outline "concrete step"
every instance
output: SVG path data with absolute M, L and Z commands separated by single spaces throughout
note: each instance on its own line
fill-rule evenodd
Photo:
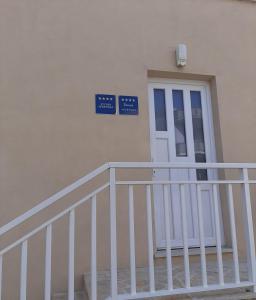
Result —
M 68 300 L 68 294 L 66 293 L 56 293 L 52 296 L 52 300 Z M 88 300 L 88 297 L 87 297 L 85 292 L 83 291 L 79 291 L 75 292 L 75 298 L 73 299 L 78 300 Z
M 235 290 L 223 291 L 222 293 L 218 292 L 219 293 L 214 292 L 204 293 L 201 295 L 197 295 L 199 296 L 194 295 L 191 299 L 196 300 L 244 300 L 249 299 L 253 300 L 256 299 L 256 294 L 254 293 L 245 291 L 241 292 L 241 289 L 233 289 Z
M 167 297 L 151 298 L 156 300 L 163 299 L 185 299 L 201 300 L 205 299 L 210 300 L 233 300 L 252 299 L 256 299 L 256 294 L 250 293 L 243 288 L 238 289 L 210 292 Z M 97 291 L 98 295 L 97 300 L 104 300 L 110 296 L 110 270 L 105 271 L 99 271 L 97 274 Z M 125 294 L 130 293 L 130 273 L 129 269 L 118 269 L 118 294 Z M 146 267 L 136 268 L 136 280 L 137 292 L 149 291 L 148 268 Z M 161 265 L 155 265 L 155 276 L 156 290 L 167 290 L 167 285 L 166 264 Z M 173 266 L 173 280 L 174 288 L 182 288 L 185 286 L 184 277 L 184 269 L 183 265 Z M 202 281 L 201 274 L 201 267 L 200 263 L 190 263 L 191 281 L 191 286 L 200 286 Z M 218 284 L 218 270 L 216 266 L 216 262 L 208 262 L 207 266 L 208 284 Z M 232 261 L 224 261 L 224 275 L 226 284 L 234 282 L 234 273 L 232 269 Z M 84 274 L 85 289 L 89 299 L 90 300 L 91 289 L 90 274 Z M 247 264 L 240 264 L 240 273 L 241 281 L 247 281 L 248 279 Z

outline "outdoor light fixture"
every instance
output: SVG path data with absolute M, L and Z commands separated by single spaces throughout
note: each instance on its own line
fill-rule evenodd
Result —
M 187 46 L 184 44 L 179 44 L 176 48 L 176 59 L 177 65 L 178 67 L 182 67 L 186 66 L 187 62 Z

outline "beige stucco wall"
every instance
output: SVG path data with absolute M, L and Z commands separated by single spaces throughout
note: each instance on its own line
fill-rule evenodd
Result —
M 0 155 L 0 226 L 91 170 L 108 161 L 150 161 L 150 150 L 147 87 L 148 75 L 211 80 L 213 108 L 218 159 L 227 162 L 256 162 L 255 126 L 256 122 L 255 72 L 256 68 L 256 30 L 255 5 L 249 2 L 229 0 L 115 0 L 102 1 L 60 0 L 47 1 L 23 0 L 3 0 L 0 4 L 0 133 L 1 140 Z M 96 93 L 139 95 L 140 116 L 111 116 L 95 114 L 94 97 Z M 178 69 L 175 65 L 174 49 L 180 41 L 188 45 L 188 65 L 183 69 Z M 64 274 L 54 285 L 54 290 L 65 290 L 65 279 Z M 56 256 L 62 257 L 59 268 L 64 260 L 66 249 L 56 250 Z M 33 281 L 39 295 L 41 291 L 39 274 Z M 39 254 L 38 245 L 30 248 L 36 258 Z M 81 227 L 90 222 L 81 216 Z M 64 236 L 64 225 L 59 228 Z M 35 270 L 44 270 L 42 265 Z M 31 299 L 35 299 L 35 294 L 31 294 Z M 128 211 L 124 207 L 123 215 Z M 83 265 L 77 275 L 83 271 Z

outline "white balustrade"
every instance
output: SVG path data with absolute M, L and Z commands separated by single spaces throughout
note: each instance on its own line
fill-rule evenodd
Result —
M 109 171 L 109 178 L 108 182 L 91 193 L 63 210 L 55 216 L 37 227 L 0 251 L 0 300 L 5 300 L 3 296 L 5 274 L 3 266 L 5 255 L 15 248 L 20 246 L 20 287 L 19 294 L 20 300 L 26 300 L 28 293 L 28 269 L 30 258 L 28 249 L 30 239 L 40 232 L 45 230 L 44 285 L 44 300 L 50 300 L 52 296 L 52 275 L 53 271 L 52 262 L 53 240 L 58 240 L 58 234 L 53 234 L 53 227 L 56 221 L 68 216 L 68 273 L 67 288 L 69 300 L 74 300 L 75 286 L 76 239 L 77 233 L 76 218 L 78 218 L 75 209 L 90 201 L 91 205 L 90 213 L 91 223 L 90 247 L 84 255 L 90 256 L 90 272 L 91 288 L 90 299 L 95 300 L 99 297 L 98 292 L 98 266 L 97 255 L 99 226 L 98 228 L 97 210 L 100 205 L 99 194 L 109 188 L 109 209 L 108 213 L 110 220 L 109 234 L 110 258 L 109 266 L 110 274 L 110 299 L 134 299 L 183 294 L 214 290 L 243 287 L 249 287 L 256 291 L 256 268 L 255 247 L 251 201 L 251 191 L 250 186 L 256 184 L 256 180 L 250 180 L 248 170 L 256 168 L 256 164 L 236 164 L 216 163 L 182 164 L 160 163 L 108 163 L 82 178 L 38 205 L 24 214 L 0 228 L 0 237 L 29 219 L 73 191 L 92 180 L 105 171 Z M 154 181 L 147 177 L 140 180 L 117 180 L 118 169 L 163 169 L 168 170 L 173 169 L 194 169 L 222 170 L 229 169 L 240 170 L 241 178 L 234 180 L 214 178 L 206 181 L 190 180 L 164 180 Z M 154 199 L 152 191 L 157 187 L 162 189 L 163 221 L 165 236 L 165 242 L 167 285 L 164 289 L 157 288 L 157 275 L 154 257 L 156 251 L 153 210 L 158 199 Z M 218 272 L 218 280 L 214 285 L 209 282 L 207 266 L 207 244 L 205 234 L 204 205 L 203 190 L 206 185 L 211 187 L 214 222 L 213 226 L 216 239 L 216 265 Z M 145 254 L 148 258 L 148 291 L 141 292 L 137 288 L 137 275 L 138 261 L 136 249 L 137 245 L 136 235 L 140 222 L 137 223 L 135 209 L 137 201 L 144 201 L 146 208 L 144 215 L 146 221 L 145 234 Z M 181 216 L 182 253 L 184 264 L 184 288 L 176 287 L 174 283 L 175 270 L 173 266 L 173 245 L 171 228 L 173 221 L 170 212 L 171 204 L 175 201 L 179 201 Z M 192 285 L 191 278 L 189 222 L 187 218 L 190 208 L 188 198 L 188 192 L 195 189 L 195 201 L 198 230 L 201 279 L 201 283 L 197 286 Z M 232 251 L 234 278 L 232 283 L 225 281 L 224 264 L 221 211 L 222 201 L 226 201 L 229 216 L 230 236 Z M 237 229 L 237 207 L 233 200 L 239 201 L 243 209 L 245 245 L 247 252 L 248 271 L 249 275 L 248 280 L 241 280 L 240 275 L 240 268 Z M 118 253 L 120 242 L 127 243 L 129 252 L 130 290 L 127 294 L 122 294 L 119 288 L 118 279 Z M 121 241 L 117 231 L 119 211 L 117 205 L 117 189 L 124 185 L 128 188 L 122 192 L 127 194 L 119 202 L 128 200 L 128 208 L 127 215 L 129 235 Z M 135 190 L 140 186 L 144 188 L 138 200 Z M 174 197 L 172 191 L 174 186 L 178 187 L 179 197 Z M 242 195 L 234 194 L 234 186 L 241 188 Z M 220 186 L 224 187 L 227 192 L 226 196 L 220 192 Z

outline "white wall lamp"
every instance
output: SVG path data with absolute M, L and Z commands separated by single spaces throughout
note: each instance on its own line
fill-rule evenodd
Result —
M 187 62 L 187 46 L 184 44 L 179 44 L 176 48 L 176 62 L 178 67 L 182 67 L 186 66 Z

